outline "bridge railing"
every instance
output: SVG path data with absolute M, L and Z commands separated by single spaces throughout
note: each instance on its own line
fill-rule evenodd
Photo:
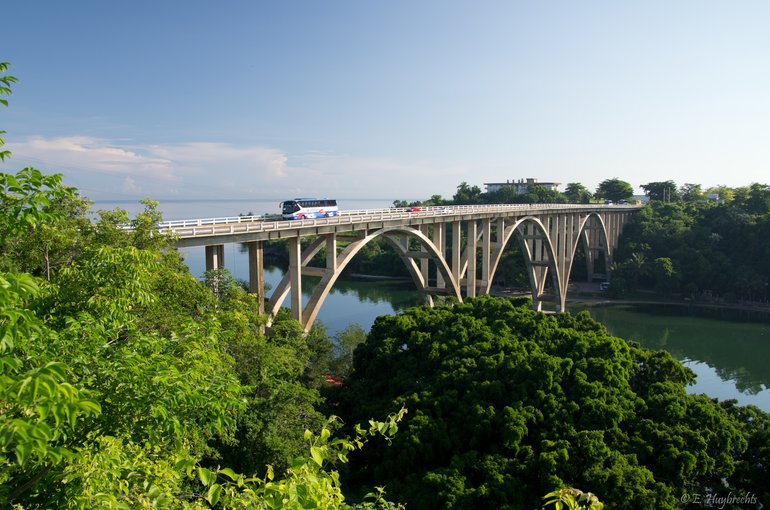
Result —
M 158 224 L 158 228 L 163 230 L 181 227 L 208 226 L 213 225 L 228 224 L 251 223 L 265 221 L 273 221 L 276 219 L 270 215 L 265 215 L 261 216 L 244 216 L 226 217 L 199 219 L 177 220 L 164 221 Z
M 475 213 L 508 212 L 520 210 L 565 209 L 604 209 L 610 207 L 615 210 L 623 208 L 638 208 L 634 206 L 612 206 L 600 204 L 494 204 L 490 205 L 457 205 L 355 210 L 341 211 L 339 216 L 327 218 L 296 220 L 276 220 L 274 215 L 225 217 L 217 218 L 169 221 L 158 224 L 158 229 L 164 232 L 173 233 L 181 237 L 236 234 L 256 232 L 265 232 L 323 225 L 342 225 L 368 221 L 403 219 L 423 217 L 451 216 Z

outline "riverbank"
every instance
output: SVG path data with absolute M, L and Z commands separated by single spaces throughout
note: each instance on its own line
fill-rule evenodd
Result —
M 583 308 L 609 306 L 623 306 L 646 307 L 659 309 L 676 308 L 679 312 L 686 311 L 690 314 L 720 318 L 770 322 L 770 305 L 759 303 L 724 303 L 697 301 L 688 301 L 661 297 L 651 292 L 639 292 L 631 298 L 609 298 L 607 291 L 601 291 L 596 283 L 579 282 L 571 284 L 567 296 L 567 311 L 570 311 L 570 305 L 578 305 Z M 522 289 L 498 289 L 492 290 L 489 294 L 500 297 L 531 297 L 530 291 Z M 548 307 L 548 301 L 543 303 Z

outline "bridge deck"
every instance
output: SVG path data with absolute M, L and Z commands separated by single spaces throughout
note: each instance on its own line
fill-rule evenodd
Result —
M 425 207 L 413 212 L 403 208 L 350 211 L 341 211 L 339 216 L 330 218 L 269 221 L 263 217 L 253 216 L 171 221 L 159 224 L 159 231 L 175 235 L 177 247 L 205 246 L 214 244 L 278 239 L 383 228 L 389 226 L 431 224 L 505 217 L 521 217 L 529 215 L 542 215 L 551 213 L 635 210 L 641 207 L 632 205 L 552 204 L 509 204 L 505 205 L 472 205 Z

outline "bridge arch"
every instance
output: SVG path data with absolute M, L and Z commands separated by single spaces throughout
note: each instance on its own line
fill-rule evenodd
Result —
M 492 282 L 500 263 L 502 256 L 512 237 L 516 238 L 524 256 L 532 294 L 533 307 L 538 310 L 542 309 L 540 298 L 545 289 L 545 284 L 549 269 L 552 273 L 552 283 L 557 300 L 561 303 L 564 299 L 560 272 L 556 257 L 554 244 L 545 225 L 538 217 L 527 216 L 520 219 L 511 225 L 504 228 L 497 247 L 492 254 L 490 274 L 484 290 L 485 294 L 490 292 Z
M 573 267 L 574 260 L 579 246 L 584 250 L 587 267 L 588 279 L 591 280 L 594 273 L 594 264 L 597 253 L 604 252 L 605 263 L 608 269 L 611 263 L 613 254 L 613 245 L 608 234 L 608 230 L 603 217 L 599 214 L 593 212 L 588 214 L 583 218 L 579 226 L 577 240 L 571 248 L 567 266 L 565 272 L 565 280 L 564 282 L 565 294 Z
M 448 293 L 462 302 L 460 288 L 440 250 L 424 232 L 409 226 L 398 226 L 379 229 L 368 232 L 362 237 L 353 241 L 338 254 L 336 252 L 336 234 L 330 234 L 319 237 L 301 253 L 301 272 L 320 275 L 321 277 L 304 309 L 296 313 L 306 332 L 312 326 L 323 303 L 334 284 L 350 261 L 369 243 L 380 236 L 393 248 L 404 263 L 417 288 L 424 293 L 429 304 L 432 304 L 432 298 L 428 291 L 428 281 L 414 259 L 425 258 L 434 262 L 438 273 L 443 277 Z M 271 317 L 275 315 L 291 289 L 291 271 L 288 271 L 277 286 L 270 299 L 268 307 Z M 325 245 L 327 246 L 327 266 L 320 273 L 318 268 L 307 266 L 313 258 Z M 422 247 L 421 251 L 409 251 L 409 239 L 415 239 Z

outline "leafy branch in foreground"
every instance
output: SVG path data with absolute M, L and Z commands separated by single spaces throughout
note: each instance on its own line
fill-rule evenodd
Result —
M 309 456 L 297 457 L 286 471 L 284 478 L 276 478 L 272 466 L 268 466 L 265 477 L 247 477 L 228 468 L 221 468 L 214 471 L 201 467 L 197 467 L 197 475 L 205 490 L 205 496 L 200 496 L 213 506 L 220 503 L 224 508 L 243 509 L 263 508 L 268 509 L 286 508 L 305 509 L 317 508 L 338 509 L 367 508 L 395 509 L 404 507 L 384 500 L 384 487 L 378 487 L 364 497 L 362 503 L 351 505 L 346 503 L 341 488 L 338 471 L 332 468 L 338 463 L 348 463 L 348 453 L 363 448 L 370 437 L 381 436 L 388 442 L 398 430 L 398 423 L 406 413 L 407 409 L 403 408 L 382 422 L 370 420 L 368 428 L 357 424 L 354 438 L 331 438 L 331 430 L 338 419 L 332 415 L 318 435 L 306 429 L 304 437 L 308 444 Z M 186 467 L 188 475 L 192 475 L 195 466 L 190 464 Z
M 0 105 L 8 106 L 8 101 L 2 97 L 11 94 L 11 84 L 17 81 L 15 77 L 3 74 L 4 75 L 0 75 Z M 3 161 L 10 156 L 10 151 L 4 150 L 0 150 L 0 161 Z M 8 62 L 0 62 L 0 73 L 5 73 L 10 65 Z M 5 145 L 4 137 L 2 136 L 6 132 L 0 129 L 0 149 Z
M 578 489 L 572 488 L 564 488 L 550 493 L 544 496 L 544 503 L 543 510 L 550 508 L 557 510 L 601 510 L 605 507 L 593 493 L 585 493 Z
M 35 359 L 33 344 L 51 341 L 55 334 L 30 310 L 26 309 L 27 302 L 39 293 L 38 282 L 30 275 L 0 274 L 0 403 L 0 497 L 10 503 L 52 468 L 73 454 L 69 444 L 74 431 L 84 417 L 100 414 L 101 408 L 97 402 L 89 398 L 90 392 L 69 382 L 73 379 L 69 367 L 62 363 Z M 14 479 L 21 482 L 12 486 L 8 482 Z

